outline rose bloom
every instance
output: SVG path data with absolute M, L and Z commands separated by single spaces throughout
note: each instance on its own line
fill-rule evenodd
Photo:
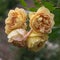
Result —
M 50 33 L 54 25 L 54 16 L 48 9 L 43 6 L 39 8 L 36 13 L 31 16 L 30 17 L 30 26 L 34 31 L 44 33 Z
M 23 29 L 19 28 L 21 29 L 16 29 L 9 33 L 7 37 L 8 38 L 8 42 L 11 43 L 16 46 L 20 47 L 24 47 L 25 45 L 25 40 L 23 38 L 27 33 L 27 31 Z
M 43 48 L 45 45 L 45 43 L 48 39 L 48 34 L 38 33 L 34 31 L 32 31 L 28 37 L 26 41 L 26 44 L 27 48 L 31 50 L 32 51 L 36 52 Z
M 8 34 L 13 30 L 18 28 L 25 28 L 26 26 L 26 22 L 25 24 L 27 16 L 27 15 L 24 9 L 20 8 L 15 8 L 15 10 L 10 10 L 8 14 L 8 16 L 5 21 L 6 27 L 5 25 L 5 30 L 6 34 Z M 25 27 L 23 27 L 23 26 L 24 26 Z

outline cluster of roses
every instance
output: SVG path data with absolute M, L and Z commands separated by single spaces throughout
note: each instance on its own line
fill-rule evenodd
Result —
M 54 15 L 45 7 L 44 6 L 40 7 L 36 12 L 29 12 L 29 15 L 26 13 L 24 9 L 20 8 L 15 8 L 15 10 L 10 10 L 8 14 L 8 16 L 5 21 L 5 25 L 6 23 L 5 28 L 5 33 L 6 33 L 8 38 L 8 42 L 9 42 L 15 45 L 15 46 L 24 47 L 25 47 L 33 51 L 39 51 L 45 44 L 45 43 L 48 39 L 48 34 L 51 33 L 52 29 L 54 25 Z M 29 27 L 31 28 L 30 31 L 27 31 L 27 23 L 26 22 L 27 18 L 27 14 L 29 17 Z

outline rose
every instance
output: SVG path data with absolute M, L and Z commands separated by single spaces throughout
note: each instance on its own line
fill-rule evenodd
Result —
M 28 48 L 29 49 L 36 52 L 40 50 L 42 48 L 44 48 L 42 47 L 46 44 L 45 43 L 48 39 L 48 35 L 47 34 L 39 33 L 32 31 L 28 37 L 26 41 L 26 44 Z
M 24 9 L 20 8 L 19 10 L 19 8 L 15 8 L 15 10 L 10 10 L 8 14 L 8 16 L 5 21 L 6 26 L 5 27 L 5 31 L 8 35 L 12 30 L 20 28 L 24 28 L 26 27 L 25 21 L 26 22 L 27 15 Z M 23 27 L 23 26 L 24 26 L 25 27 Z
M 30 18 L 30 26 L 34 31 L 44 33 L 50 33 L 54 25 L 54 15 L 51 13 L 50 12 L 48 9 L 43 6 L 44 7 L 40 7 L 35 14 L 33 14 Z
M 13 31 L 9 33 L 7 37 L 8 37 L 8 42 L 14 44 L 15 46 L 22 47 L 20 46 L 24 47 L 25 45 L 25 40 L 23 39 L 24 37 L 27 33 L 27 31 L 23 29 L 17 29 L 13 30 Z

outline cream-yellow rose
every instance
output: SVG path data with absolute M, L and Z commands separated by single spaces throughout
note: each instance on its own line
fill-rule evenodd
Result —
M 25 40 L 23 38 L 27 33 L 27 31 L 23 29 L 17 29 L 13 30 L 13 31 L 9 33 L 7 37 L 8 37 L 8 42 L 14 44 L 16 46 L 22 47 L 20 46 L 24 47 L 25 45 Z
M 20 28 L 24 28 L 26 27 L 26 22 L 25 24 L 27 16 L 27 15 L 24 9 L 20 8 L 15 8 L 15 10 L 10 10 L 8 14 L 8 16 L 5 21 L 6 27 L 5 25 L 5 30 L 6 34 L 9 34 L 12 30 Z M 25 27 L 23 27 L 23 26 L 24 26 Z
M 53 14 L 45 7 L 43 6 L 41 7 L 37 10 L 38 11 L 34 13 L 36 14 L 31 15 L 30 20 L 30 26 L 34 31 L 44 33 L 50 33 L 54 25 L 54 14 Z
M 40 50 L 45 44 L 45 43 L 48 39 L 48 35 L 46 34 L 39 33 L 32 31 L 28 37 L 26 41 L 26 44 L 28 48 L 29 49 L 36 52 Z

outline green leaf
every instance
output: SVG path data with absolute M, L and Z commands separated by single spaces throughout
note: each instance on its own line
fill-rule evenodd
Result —
M 24 0 L 20 0 L 20 2 L 22 5 L 22 6 L 26 7 L 27 5 L 27 4 Z
M 31 11 L 36 11 L 37 9 L 38 8 L 34 8 L 32 7 L 28 9 Z
M 55 19 L 55 26 L 60 26 L 60 8 L 58 9 L 56 8 L 53 12 L 55 16 L 54 21 Z
M 49 39 L 54 41 L 55 40 L 59 38 L 60 40 L 60 28 L 56 27 L 58 28 L 55 28 L 53 29 L 51 34 L 49 35 Z
M 58 0 L 52 0 L 48 1 L 52 3 L 53 4 L 55 5 L 53 6 L 56 6 L 58 2 Z
M 46 7 L 51 11 L 55 10 L 55 8 L 53 4 L 49 2 L 43 2 L 43 5 Z
M 34 0 L 34 3 L 37 9 L 38 8 L 41 6 L 41 3 L 36 0 Z

